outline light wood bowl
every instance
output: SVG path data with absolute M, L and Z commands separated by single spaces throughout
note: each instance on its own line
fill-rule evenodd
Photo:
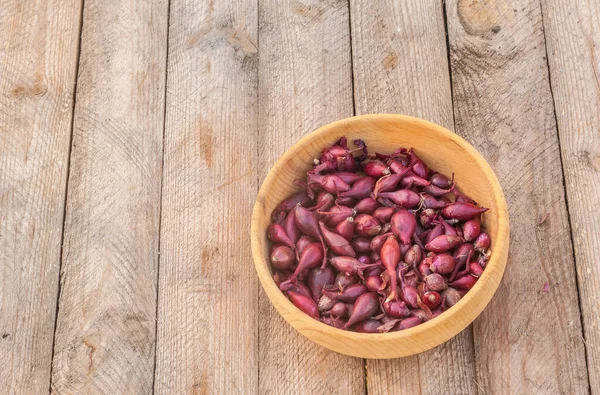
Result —
M 506 265 L 509 245 L 509 221 L 506 203 L 500 184 L 488 163 L 471 145 L 459 136 L 440 126 L 420 119 L 400 115 L 374 114 L 347 118 L 324 126 L 304 137 L 283 155 L 269 172 L 258 194 L 252 215 L 251 238 L 253 257 L 257 274 L 268 297 L 285 320 L 307 338 L 331 350 L 356 357 L 381 359 L 407 356 L 422 352 L 439 345 L 453 337 L 468 326 L 481 312 L 490 301 L 500 282 Z M 484 273 L 474 287 L 454 306 L 433 320 L 403 331 L 380 334 L 365 334 L 337 329 L 313 319 L 294 306 L 279 289 L 273 280 L 269 262 L 269 242 L 266 236 L 266 229 L 270 222 L 270 216 L 276 205 L 296 190 L 292 183 L 296 179 L 304 179 L 306 171 L 310 169 L 314 158 L 318 158 L 323 148 L 331 145 L 344 135 L 350 143 L 357 138 L 365 140 L 370 152 L 390 153 L 398 147 L 413 147 L 421 158 L 434 169 L 448 175 L 454 173 L 457 186 L 481 205 L 491 209 L 483 215 L 483 223 L 492 240 L 492 254 Z

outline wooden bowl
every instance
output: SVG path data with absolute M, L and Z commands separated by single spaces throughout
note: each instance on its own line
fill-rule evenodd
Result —
M 509 245 L 509 222 L 507 208 L 501 187 L 493 171 L 483 157 L 466 141 L 452 132 L 438 125 L 420 119 L 400 115 L 374 114 L 347 118 L 324 126 L 304 137 L 283 155 L 269 172 L 258 194 L 252 215 L 251 234 L 252 251 L 257 274 L 268 297 L 285 320 L 303 335 L 315 342 L 336 352 L 357 357 L 381 359 L 409 356 L 435 347 L 455 336 L 472 322 L 490 301 L 500 282 L 506 265 Z M 304 179 L 306 171 L 310 169 L 314 158 L 318 158 L 322 150 L 337 141 L 341 136 L 346 136 L 349 142 L 359 138 L 365 141 L 370 152 L 390 153 L 398 147 L 414 147 L 418 155 L 432 168 L 449 175 L 454 174 L 459 188 L 483 206 L 491 208 L 483 217 L 483 223 L 492 240 L 492 254 L 484 272 L 474 287 L 454 306 L 434 319 L 407 330 L 381 334 L 365 334 L 337 329 L 313 319 L 294 306 L 279 289 L 273 280 L 269 262 L 269 242 L 266 236 L 266 230 L 270 222 L 270 216 L 277 204 L 297 190 L 291 183 L 296 179 Z

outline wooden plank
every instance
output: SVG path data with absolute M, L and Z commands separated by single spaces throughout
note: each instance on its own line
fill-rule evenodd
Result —
M 221 1 L 171 0 L 163 192 L 156 371 L 155 388 L 157 393 L 256 393 L 258 388 L 258 283 L 251 260 L 249 231 L 250 217 L 257 189 L 257 152 L 256 145 L 257 123 L 257 1 Z
M 0 46 L 0 247 L 0 353 L 3 359 L 0 369 L 0 393 L 6 394 L 47 392 L 49 387 L 52 355 L 52 346 L 59 276 L 60 248 L 62 233 L 74 90 L 80 28 L 81 0 L 51 1 L 4 2 L 0 7 L 0 28 L 3 37 Z
M 327 123 L 353 115 L 348 3 L 333 0 L 321 1 L 312 0 L 288 1 L 261 0 L 259 18 L 260 31 L 259 74 L 259 179 L 263 180 L 269 170 L 278 158 L 302 136 Z M 260 382 L 259 393 L 292 394 L 303 393 L 355 394 L 364 392 L 364 364 L 362 359 L 344 356 L 316 345 L 299 334 L 281 318 L 261 289 L 260 294 L 259 326 L 260 346 Z
M 588 385 L 574 267 L 564 195 L 559 147 L 546 61 L 542 20 L 539 2 L 531 0 L 497 1 L 475 1 L 449 0 L 447 6 L 456 127 L 456 131 L 474 144 L 487 159 L 498 175 L 508 201 L 511 220 L 511 242 L 509 262 L 501 286 L 490 304 L 474 324 L 477 376 L 477 382 L 485 393 L 588 393 Z M 548 220 L 541 224 L 537 222 L 545 213 L 549 213 Z M 543 292 L 545 282 L 550 283 L 550 292 Z
M 453 129 L 452 102 L 445 35 L 443 8 L 441 1 L 408 1 L 400 3 L 381 0 L 367 3 L 354 0 L 351 4 L 356 113 L 402 113 L 423 118 Z M 475 392 L 474 375 L 474 354 L 471 328 L 469 327 L 450 341 L 432 350 L 416 356 L 393 360 L 368 360 L 367 365 L 367 378 L 368 392 L 377 394 L 394 393 L 449 393 L 458 394 Z
M 600 205 L 600 112 L 600 81 L 597 51 L 600 47 L 600 3 L 587 1 L 544 1 L 542 3 L 543 18 L 552 88 L 557 120 L 574 245 L 579 286 L 590 385 L 593 393 L 600 394 L 600 312 L 598 308 L 600 297 L 600 269 L 596 255 L 600 248 Z
M 85 2 L 80 63 L 74 119 L 72 155 L 69 178 L 59 310 L 55 339 L 52 381 L 52 392 L 57 393 L 135 393 L 146 394 L 152 391 L 154 365 L 158 247 L 164 106 L 168 2 L 164 0 L 152 2 L 130 0 L 119 2 Z

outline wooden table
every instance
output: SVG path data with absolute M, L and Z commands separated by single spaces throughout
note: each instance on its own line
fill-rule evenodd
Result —
M 347 394 L 451 394 L 600 393 L 600 76 L 600 2 L 581 0 L 350 0 L 221 0 L 87 0 L 11 1 L 0 6 L 0 249 L 0 394 L 82 393 Z M 421 355 L 395 360 L 363 360 L 335 354 L 304 339 L 278 316 L 259 286 L 251 260 L 249 234 L 250 214 L 257 190 L 273 162 L 299 138 L 325 123 L 357 113 L 404 113 L 424 118 L 456 131 L 480 150 L 499 176 L 509 204 L 512 235 L 509 264 L 498 293 L 474 324 L 448 343 Z

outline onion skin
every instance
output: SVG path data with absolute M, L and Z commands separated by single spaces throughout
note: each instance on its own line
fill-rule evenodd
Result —
M 477 262 L 472 262 L 470 263 L 469 264 L 469 271 L 471 274 L 473 276 L 478 278 L 479 277 L 483 274 L 483 269 L 479 263 Z
M 301 236 L 296 243 L 296 250 L 298 254 L 301 254 L 304 249 L 310 244 L 314 242 L 307 236 L 305 235 L 303 236 Z
M 432 175 L 431 176 L 429 180 L 431 184 L 436 186 L 437 187 L 445 189 L 449 188 L 452 184 L 452 181 L 446 176 L 440 173 L 436 173 Z
M 423 191 L 428 194 L 435 197 L 440 197 L 453 191 L 454 187 L 453 183 L 449 188 L 445 189 L 439 187 L 431 184 L 429 185 L 424 187 Z
M 417 225 L 415 216 L 403 208 L 395 212 L 391 219 L 391 225 L 392 231 L 400 240 L 404 244 L 409 244 L 413 234 L 415 233 Z
M 372 264 L 373 260 L 371 260 L 370 255 L 362 255 L 357 258 L 360 263 L 366 265 Z
M 361 295 L 369 291 L 367 289 L 363 284 L 355 284 L 349 286 L 342 291 L 340 291 L 330 286 L 323 287 L 322 293 L 326 296 L 333 300 L 341 301 L 347 303 L 354 303 L 360 295 Z
M 390 234 L 385 234 L 383 235 L 379 235 L 374 237 L 370 242 L 369 247 L 371 251 L 379 253 L 385 241 Z
M 393 159 L 389 161 L 388 160 L 388 164 L 390 169 L 393 174 L 404 174 L 412 169 L 409 168 L 411 167 L 407 167 L 408 163 L 404 163 L 401 161 L 397 159 Z
M 355 233 L 354 228 L 354 219 L 353 217 L 349 217 L 344 220 L 339 222 L 336 226 L 336 233 L 337 233 L 346 239 L 346 240 L 351 241 L 354 236 Z
M 369 291 L 373 292 L 377 292 L 383 290 L 385 285 L 383 279 L 378 275 L 372 275 L 365 278 L 365 285 Z
M 326 268 L 322 268 L 318 267 L 310 270 L 307 276 L 307 284 L 312 296 L 315 301 L 318 301 L 321 296 L 321 293 L 323 286 L 333 284 L 336 276 L 333 270 L 328 266 Z
M 457 247 L 453 256 L 456 262 L 454 269 L 450 277 L 449 276 L 449 281 L 453 281 L 456 277 L 460 269 L 465 266 L 467 262 L 469 262 L 471 258 L 474 253 L 474 248 L 473 244 L 468 243 L 464 243 Z
M 394 192 L 385 192 L 379 193 L 379 197 L 387 198 L 391 200 L 402 207 L 407 208 L 411 208 L 416 206 L 420 203 L 421 199 L 420 195 L 412 190 L 406 189 L 401 189 Z
M 419 307 L 417 302 L 418 294 L 417 290 L 414 286 L 408 285 L 406 285 L 402 287 L 402 294 L 401 292 L 402 299 L 409 307 L 414 309 Z
M 448 289 L 444 291 L 443 296 L 445 305 L 449 308 L 455 305 L 460 300 L 462 296 L 460 294 L 456 289 L 452 288 L 448 288 Z
M 286 233 L 291 241 L 295 244 L 301 236 L 301 232 L 297 227 L 295 223 L 295 211 L 296 207 L 294 207 L 288 214 L 282 224 Z
M 336 328 L 341 329 L 344 327 L 345 323 L 346 322 L 338 317 L 321 317 L 321 322 Z
M 422 203 L 424 208 L 429 209 L 439 209 L 444 208 L 447 204 L 445 201 L 436 199 L 434 196 L 425 193 L 421 193 Z
M 325 314 L 331 315 L 337 317 L 346 317 L 349 312 L 348 305 L 342 302 L 338 302 Z
M 382 324 L 378 321 L 373 319 L 369 319 L 369 320 L 362 321 L 358 323 L 354 326 L 354 330 L 359 333 L 379 333 L 377 328 Z
M 319 320 L 319 312 L 316 304 L 314 300 L 306 296 L 291 291 L 287 293 L 291 302 L 302 311 L 313 318 Z
M 370 244 L 371 240 L 369 238 L 363 237 L 356 237 L 352 240 L 351 244 L 355 252 L 365 253 L 369 253 L 371 251 L 370 248 Z
M 380 222 L 385 223 L 389 222 L 392 216 L 395 211 L 394 208 L 390 207 L 378 207 L 372 214 L 373 217 L 380 221 Z
M 394 236 L 388 236 L 382 247 L 380 252 L 381 260 L 389 275 L 391 284 L 391 290 L 386 300 L 398 300 L 397 289 L 397 282 L 396 267 L 399 263 L 401 254 L 399 245 Z
M 311 243 L 306 247 L 300 255 L 299 263 L 294 273 L 290 278 L 290 282 L 295 282 L 297 277 L 303 272 L 308 269 L 316 267 L 323 260 L 324 256 L 324 252 L 321 245 L 318 243 Z
M 401 181 L 404 175 L 409 169 L 407 168 L 404 172 L 396 174 L 392 174 L 383 177 L 378 180 L 373 190 L 373 196 L 376 200 L 380 192 L 384 192 L 393 191 Z
M 295 211 L 295 222 L 297 227 L 302 233 L 312 237 L 321 241 L 322 249 L 323 249 L 322 266 L 324 268 L 326 264 L 326 257 L 324 251 L 326 250 L 324 241 L 320 231 L 317 216 L 312 212 L 308 210 L 301 206 L 296 206 Z
M 392 300 L 387 302 L 383 302 L 382 307 L 383 311 L 389 316 L 395 318 L 402 318 L 410 316 L 410 310 L 403 301 Z
M 272 265 L 275 269 L 282 270 L 286 270 L 291 268 L 294 262 L 295 256 L 293 251 L 287 246 L 280 245 L 274 247 L 271 252 L 270 259 Z
M 335 201 L 335 205 L 340 206 L 344 206 L 351 207 L 355 205 L 355 199 L 351 197 L 338 197 Z
M 443 226 L 444 230 L 444 233 L 449 236 L 460 236 L 455 228 L 446 222 L 443 218 L 439 218 L 439 223 Z
M 411 167 L 414 173 L 418 176 L 427 179 L 429 176 L 430 170 L 428 166 L 417 156 L 413 148 L 408 149 L 408 155 L 410 160 L 409 167 Z
M 319 222 L 321 233 L 325 242 L 335 254 L 340 255 L 355 257 L 356 253 L 346 238 L 326 228 L 323 222 Z
M 462 290 L 470 290 L 475 284 L 477 282 L 477 278 L 470 274 L 466 274 L 451 283 L 450 286 Z
M 470 203 L 455 202 L 448 205 L 440 211 L 445 218 L 456 219 L 461 221 L 465 221 L 476 217 L 484 212 L 488 211 L 488 208 L 480 208 Z
M 474 200 L 467 195 L 463 193 L 459 190 L 455 188 L 453 192 L 456 198 L 456 202 L 463 203 L 469 203 L 475 205 L 476 203 Z
M 276 243 L 283 244 L 289 247 L 290 249 L 295 250 L 295 245 L 293 241 L 289 238 L 285 230 L 282 225 L 276 224 L 270 224 L 267 230 L 267 235 L 270 240 Z
M 457 236 L 453 236 L 441 235 L 432 240 L 424 246 L 428 250 L 437 253 L 441 253 L 446 252 L 452 249 L 458 245 L 463 240 Z
M 429 181 L 418 176 L 412 172 L 408 172 L 402 180 L 400 185 L 404 188 L 409 188 L 409 186 L 415 186 L 413 185 L 424 187 L 431 185 Z
M 331 299 L 328 297 L 324 295 L 322 295 L 318 302 L 317 306 L 319 311 L 322 312 L 330 310 L 337 302 L 336 300 Z
M 419 264 L 418 270 L 422 277 L 424 277 L 432 273 L 430 269 L 431 261 L 431 259 L 428 260 L 430 261 L 424 260 Z
M 312 296 L 310 289 L 303 283 L 298 281 L 295 285 L 289 282 L 282 282 L 280 285 L 280 290 L 285 293 L 292 292 L 311 298 Z
M 380 257 L 378 253 L 374 251 L 372 251 L 369 255 L 371 261 L 374 262 L 380 261 Z
M 383 162 L 379 160 L 370 160 L 370 161 L 363 163 L 363 171 L 369 176 L 377 179 L 390 174 L 390 170 L 388 166 Z
M 293 194 L 287 198 L 278 205 L 273 212 L 272 217 L 273 221 L 281 212 L 288 212 L 299 204 L 303 206 L 311 202 L 312 201 L 309 197 L 305 191 L 300 191 Z
M 430 228 L 433 224 L 434 219 L 436 218 L 437 214 L 434 210 L 430 208 L 427 208 L 421 212 L 420 217 L 419 216 L 420 223 L 423 227 L 424 228 Z
M 378 202 L 371 197 L 367 197 L 359 201 L 354 207 L 355 211 L 358 213 L 365 214 L 371 214 L 380 206 Z
M 333 174 L 337 176 L 340 178 L 345 182 L 348 184 L 352 184 L 356 181 L 362 177 L 358 174 L 354 172 L 344 171 L 340 171 L 342 172 L 337 172 Z
M 336 226 L 340 222 L 344 220 L 349 217 L 353 217 L 357 214 L 352 208 L 345 206 L 333 206 L 328 212 L 322 211 L 317 212 L 322 220 L 323 219 L 327 226 Z
M 410 266 L 415 266 L 420 262 L 421 262 L 423 258 L 423 254 L 421 249 L 417 245 L 413 245 L 404 255 L 404 262 Z
M 481 227 L 480 222 L 476 219 L 471 219 L 464 223 L 462 228 L 465 241 L 470 242 L 476 240 L 479 235 L 481 231 Z
M 369 268 L 364 270 L 363 273 L 366 276 L 378 276 L 385 271 L 381 263 L 381 261 L 378 261 L 373 263 L 372 267 Z
M 363 270 L 373 265 L 374 264 L 363 264 L 357 259 L 350 256 L 337 256 L 329 260 L 331 265 L 341 272 L 348 276 L 357 274 L 363 279 Z
M 450 255 L 446 253 L 441 254 L 437 255 L 433 258 L 432 263 L 430 267 L 430 270 L 435 273 L 444 274 L 450 274 L 454 269 L 456 265 L 454 258 Z
M 318 210 L 325 211 L 329 209 L 334 205 L 335 201 L 335 197 L 331 194 L 330 193 L 325 191 L 321 191 L 317 196 L 315 205 L 313 207 L 309 208 L 309 210 L 314 211 Z
M 346 275 L 343 273 L 338 273 L 336 276 L 334 283 L 335 287 L 339 289 L 340 290 L 344 289 L 351 285 L 357 284 L 359 281 L 359 279 L 357 275 Z
M 441 304 L 442 298 L 438 292 L 434 291 L 428 291 L 424 293 L 423 298 L 423 302 L 428 308 L 433 309 L 434 309 Z
M 344 325 L 344 329 L 348 328 L 356 323 L 367 319 L 371 317 L 376 313 L 379 308 L 378 298 L 375 293 L 369 292 L 361 295 L 357 298 L 355 303 L 348 322 Z
M 481 232 L 477 238 L 474 243 L 474 247 L 476 251 L 483 252 L 484 252 L 489 248 L 490 244 L 490 239 L 488 234 L 484 232 Z
M 363 199 L 370 196 L 375 186 L 376 180 L 372 177 L 366 176 L 362 177 L 355 182 L 350 189 L 346 191 L 339 194 L 340 197 L 350 197 L 358 199 Z
M 382 230 L 381 226 L 377 220 L 371 216 L 367 214 L 359 214 L 355 219 L 355 233 L 359 236 L 373 236 L 378 234 Z
M 444 229 L 441 223 L 437 223 L 430 231 L 425 239 L 425 240 L 426 245 L 439 236 L 443 235 L 444 233 Z
M 418 317 L 408 317 L 399 322 L 398 322 L 394 328 L 394 330 L 402 330 L 410 328 L 421 324 L 422 322 L 420 318 Z
M 332 194 L 337 195 L 350 189 L 350 186 L 339 177 L 335 175 L 323 175 L 313 174 L 309 172 L 307 175 L 309 185 L 315 184 L 319 186 L 324 190 Z
M 448 286 L 448 285 L 445 280 L 440 274 L 436 273 L 432 273 L 424 277 L 425 283 L 428 289 L 434 291 L 441 291 L 445 290 Z

